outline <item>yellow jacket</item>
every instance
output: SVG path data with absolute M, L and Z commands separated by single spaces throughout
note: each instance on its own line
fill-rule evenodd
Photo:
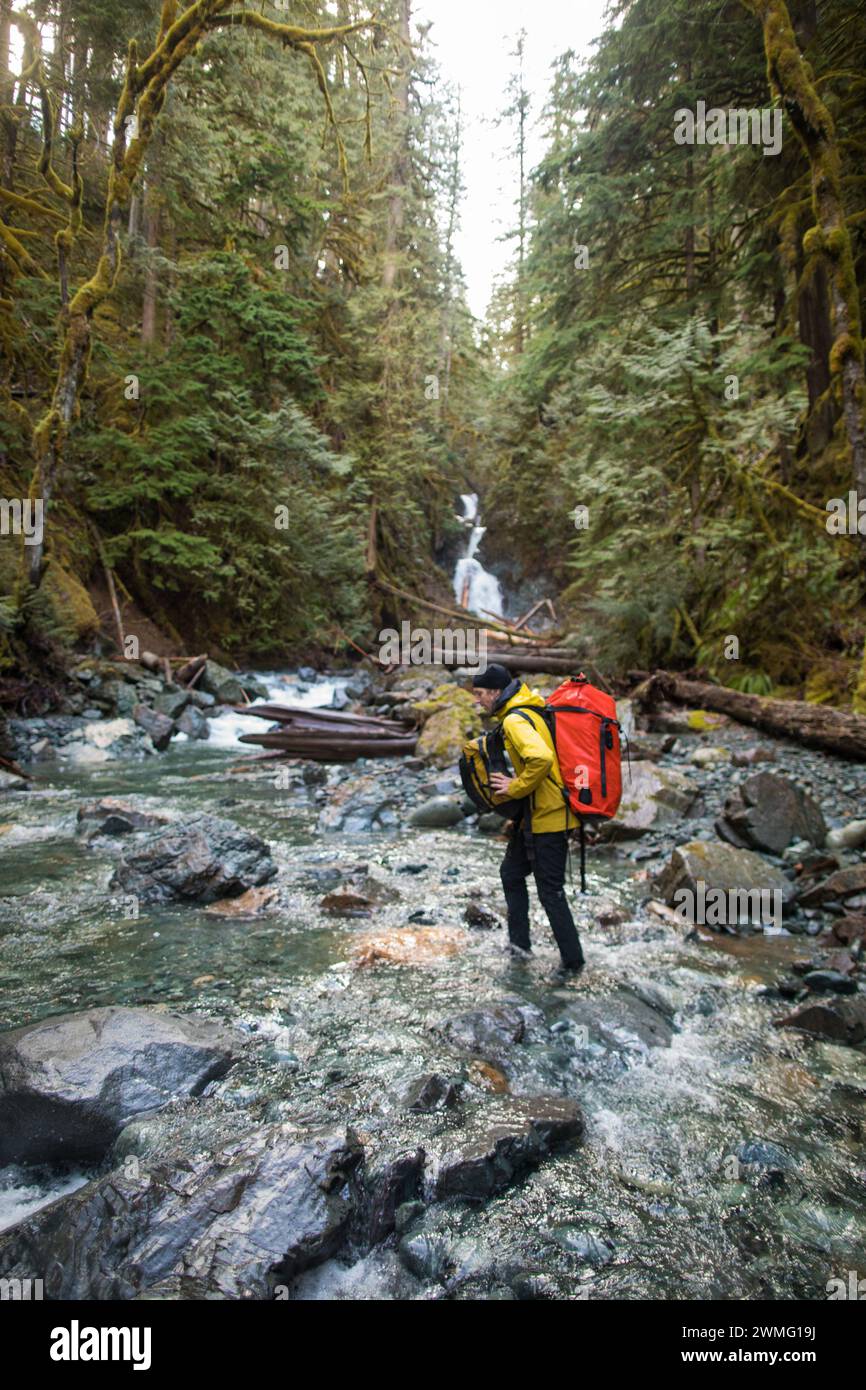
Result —
M 516 774 L 508 796 L 513 799 L 532 797 L 530 804 L 532 810 L 531 829 L 534 834 L 565 830 L 578 824 L 577 817 L 566 805 L 563 794 L 563 782 L 552 738 L 542 716 L 534 714 L 535 709 L 543 709 L 545 701 L 536 691 L 532 691 L 523 683 L 502 707 L 493 712 L 493 718 L 502 723 L 506 748 Z M 518 706 L 531 706 L 529 710 L 509 716 L 509 711 Z

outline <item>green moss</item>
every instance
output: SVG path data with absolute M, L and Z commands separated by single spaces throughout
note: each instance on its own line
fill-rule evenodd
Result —
M 59 632 L 71 643 L 94 634 L 99 630 L 100 622 L 87 590 L 81 582 L 71 571 L 56 564 L 50 566 L 46 574 L 43 587 L 50 602 Z
M 720 726 L 724 721 L 720 716 L 704 710 L 688 711 L 687 720 L 690 729 L 700 732 L 710 731 Z

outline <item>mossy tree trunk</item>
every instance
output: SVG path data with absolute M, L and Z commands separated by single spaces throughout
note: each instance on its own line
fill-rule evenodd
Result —
M 844 207 L 840 149 L 832 117 L 820 96 L 810 68 L 800 51 L 785 0 L 743 0 L 744 6 L 761 20 L 770 89 L 781 102 L 810 163 L 814 226 L 805 235 L 803 245 L 807 256 L 821 255 L 826 267 L 834 338 L 829 359 L 830 373 L 840 395 L 844 427 L 850 451 L 853 484 L 860 497 L 866 499 L 866 451 L 864 354 L 852 244 Z

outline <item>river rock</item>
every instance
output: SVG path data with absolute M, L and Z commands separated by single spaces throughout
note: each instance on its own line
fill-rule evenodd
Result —
M 348 779 L 330 791 L 327 802 L 318 819 L 318 829 L 323 832 L 364 833 L 393 826 L 395 822 L 399 803 L 397 795 L 383 789 L 381 775 L 370 774 Z
M 828 968 L 812 970 L 804 974 L 803 979 L 805 985 L 814 993 L 832 993 L 848 995 L 858 993 L 858 983 L 846 973 Z
M 159 752 L 164 751 L 168 746 L 175 730 L 173 720 L 167 715 L 153 708 L 143 705 L 135 705 L 133 715 L 136 724 L 148 734 L 155 749 Z
M 180 688 L 165 690 L 153 700 L 153 706 L 159 712 L 167 716 L 171 720 L 176 722 L 190 703 L 190 697 L 189 692 Z
M 350 1232 L 351 1240 L 356 1247 L 369 1248 L 386 1239 L 395 1229 L 397 1212 L 421 1197 L 426 1155 L 424 1149 L 419 1147 L 393 1155 L 386 1152 L 380 1155 L 365 1145 L 364 1163 L 358 1165 L 351 1178 L 354 1201 Z
M 167 820 L 165 816 L 150 812 L 141 811 L 128 802 L 115 798 L 104 798 L 98 801 L 87 803 L 79 808 L 76 819 L 81 827 L 99 835 L 118 836 L 142 830 L 152 829 L 165 824 Z
M 581 995 L 568 1004 L 561 1017 L 569 1023 L 578 1050 L 592 1052 L 599 1048 L 623 1057 L 633 1054 L 645 1056 L 649 1048 L 669 1047 L 677 1030 L 672 1021 L 671 1007 L 667 1001 L 645 989 L 644 999 L 626 989 L 601 996 Z
M 630 774 L 626 765 L 623 770 L 623 795 L 615 821 L 607 823 L 603 829 L 604 838 L 612 840 L 631 839 L 679 821 L 692 809 L 700 794 L 700 789 L 682 773 L 672 768 L 662 768 L 650 762 L 637 760 L 631 763 Z
M 208 660 L 205 664 L 202 674 L 198 682 L 199 689 L 213 696 L 218 703 L 231 705 L 244 703 L 244 688 L 238 676 L 216 662 Z
M 0 792 L 19 791 L 28 790 L 28 783 L 25 779 L 13 774 L 0 769 Z
M 830 850 L 843 849 L 856 849 L 866 844 L 866 820 L 851 820 L 841 827 L 831 830 L 826 837 L 826 845 Z
M 269 846 L 257 836 L 221 818 L 203 814 L 144 837 L 126 851 L 111 880 L 110 886 L 134 894 L 145 904 L 185 901 L 211 903 L 223 898 L 239 896 L 248 889 L 269 882 L 277 873 L 277 867 L 271 858 Z
M 527 1099 L 510 1097 L 491 1101 L 459 1131 L 448 1131 L 446 1144 L 429 1160 L 429 1180 L 434 1198 L 460 1197 L 467 1200 L 483 1200 L 504 1189 L 538 1166 L 548 1154 L 561 1145 L 582 1136 L 584 1124 L 580 1106 L 569 1097 L 541 1097 Z
M 61 747 L 61 756 L 77 764 L 96 764 L 118 759 L 136 758 L 153 752 L 153 746 L 131 718 L 119 718 L 86 724 L 79 729 L 75 738 Z
M 701 768 L 712 768 L 727 762 L 731 760 L 731 751 L 723 746 L 709 746 L 694 750 L 690 756 L 689 761 L 692 765 Z
M 239 1049 L 240 1037 L 208 1020 L 138 1008 L 109 1007 L 56 1017 L 0 1035 L 0 1164 L 99 1160 L 122 1128 L 137 1113 L 160 1108 L 176 1096 L 198 1094 L 207 1082 L 226 1073 Z
M 847 947 L 866 936 L 866 915 L 847 915 L 835 920 L 830 927 L 830 942 L 839 942 Z
M 438 1073 L 431 1073 L 414 1079 L 405 1090 L 404 1105 L 407 1110 L 422 1113 L 428 1113 L 445 1109 L 451 1109 L 459 1104 L 461 1095 L 461 1085 Z
M 344 1242 L 355 1205 L 350 1179 L 364 1155 L 360 1145 L 340 1131 L 302 1132 L 287 1124 L 254 1129 L 212 1154 L 162 1153 L 152 1168 L 117 1169 L 43 1209 L 0 1238 L 0 1273 L 9 1278 L 35 1263 L 46 1272 L 46 1292 L 54 1299 L 129 1300 L 168 1281 L 179 1295 L 223 1299 L 269 1299 L 298 1274 L 334 1255 Z
M 446 828 L 457 824 L 466 818 L 459 800 L 455 796 L 439 795 L 430 798 L 412 811 L 409 817 L 410 824 L 418 828 Z
M 210 736 L 210 726 L 204 714 L 190 703 L 177 720 L 176 725 L 177 732 L 185 734 L 190 740 L 207 740 Z
M 490 930 L 498 929 L 503 925 L 502 920 L 498 915 L 475 902 L 470 902 L 465 910 L 464 919 L 468 926 L 475 929 Z
M 809 1002 L 789 1016 L 776 1021 L 775 1027 L 796 1029 L 820 1038 L 853 1046 L 860 1044 L 866 1039 L 866 995 L 859 994 L 851 998 L 834 997 L 817 1002 Z
M 674 896 L 681 888 L 697 895 L 699 882 L 703 883 L 706 890 L 747 892 L 764 891 L 781 893 L 783 905 L 791 902 L 796 894 L 795 885 L 787 879 L 782 871 L 751 851 L 712 841 L 693 841 L 673 849 L 669 863 L 660 871 L 654 886 L 669 906 L 679 905 Z
M 461 1051 L 496 1060 L 506 1057 L 514 1045 L 523 1041 L 530 1027 L 543 1025 L 543 1016 L 538 1009 L 521 1001 L 495 1001 L 493 1003 L 448 1018 L 434 1026 L 434 1030 L 452 1046 Z
M 859 906 L 859 900 L 862 896 L 866 904 L 866 863 L 839 870 L 820 883 L 805 891 L 800 898 L 801 905 L 806 908 L 819 907 L 829 902 L 855 900 L 852 905 Z
M 826 825 L 820 808 L 812 798 L 793 782 L 774 773 L 763 771 L 748 778 L 727 798 L 723 815 L 716 823 L 717 833 L 739 848 L 750 848 L 778 855 L 794 841 L 805 841 L 814 846 L 823 845 L 826 834 Z

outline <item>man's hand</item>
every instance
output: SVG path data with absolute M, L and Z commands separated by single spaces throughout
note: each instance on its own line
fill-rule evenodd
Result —
M 492 773 L 490 777 L 490 785 L 497 794 L 509 797 L 512 784 L 512 780 L 507 774 L 497 773 Z

